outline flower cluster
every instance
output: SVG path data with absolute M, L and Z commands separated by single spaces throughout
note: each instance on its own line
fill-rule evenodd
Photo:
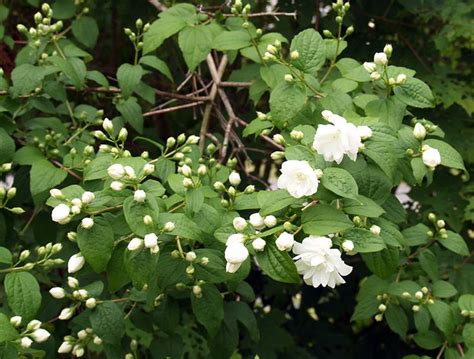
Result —
M 18 341 L 21 347 L 26 348 L 30 348 L 33 342 L 42 343 L 48 340 L 51 334 L 45 329 L 41 327 L 43 323 L 38 320 L 31 320 L 26 326 L 20 334 L 21 337 Z M 20 316 L 12 316 L 10 320 L 11 325 L 16 328 L 20 328 L 22 324 L 23 318 Z

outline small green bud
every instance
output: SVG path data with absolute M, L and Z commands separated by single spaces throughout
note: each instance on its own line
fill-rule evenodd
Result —
M 20 207 L 14 207 L 10 209 L 10 213 L 11 212 L 14 214 L 22 214 L 26 211 Z
M 428 214 L 428 218 L 431 222 L 435 223 L 433 222 L 436 222 L 437 218 L 435 214 L 431 212 L 431 213 Z
M 138 20 L 137 18 L 135 25 L 137 29 L 141 29 L 143 25 L 143 21 L 139 18 Z

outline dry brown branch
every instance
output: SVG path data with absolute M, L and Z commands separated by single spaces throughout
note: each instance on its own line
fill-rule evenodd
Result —
M 182 109 L 195 107 L 200 105 L 204 103 L 204 101 L 200 101 L 196 102 L 193 102 L 188 104 L 180 105 L 172 107 L 161 109 L 144 113 L 143 116 L 146 117 L 166 113 L 177 111 Z

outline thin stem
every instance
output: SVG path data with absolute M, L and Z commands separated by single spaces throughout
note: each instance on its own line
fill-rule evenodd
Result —
M 328 69 L 323 77 L 320 82 L 322 84 L 323 84 L 330 74 L 335 66 L 339 50 L 341 38 L 342 30 L 342 22 L 340 22 L 338 28 L 338 33 L 336 41 L 336 49 L 334 57 L 331 61 L 330 65 L 328 68 Z

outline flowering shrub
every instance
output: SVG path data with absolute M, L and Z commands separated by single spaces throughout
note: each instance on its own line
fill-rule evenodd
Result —
M 340 286 L 354 283 L 356 306 L 351 318 L 354 329 L 386 325 L 417 353 L 455 358 L 472 355 L 474 342 L 474 294 L 464 283 L 463 269 L 472 256 L 462 235 L 435 213 L 409 219 L 407 210 L 394 194 L 399 185 L 428 188 L 442 166 L 456 174 L 467 173 L 461 155 L 443 139 L 443 130 L 428 120 L 414 116 L 416 110 L 435 106 L 431 89 L 410 69 L 394 65 L 393 56 L 398 50 L 388 43 L 382 50 L 359 61 L 341 56 L 354 29 L 345 20 L 351 4 L 338 1 L 332 5 L 337 32 L 306 29 L 290 39 L 277 32 L 268 32 L 253 26 L 251 7 L 238 1 L 216 14 L 185 3 L 161 11 L 158 19 L 149 24 L 137 19 L 135 29 L 124 29 L 134 48 L 134 62 L 121 64 L 116 71 L 117 86 L 111 86 L 107 77 L 91 66 L 91 55 L 85 50 L 96 45 L 98 26 L 83 1 L 71 7 L 43 4 L 29 26 L 17 25 L 27 44 L 16 56 L 16 66 L 10 76 L 2 77 L 0 149 L 4 181 L 0 190 L 0 276 L 4 301 L 0 310 L 0 345 L 5 357 L 71 354 L 78 357 L 139 358 L 221 357 L 289 355 L 290 347 L 273 342 L 270 331 L 279 329 L 286 316 L 272 317 L 269 306 L 262 306 L 261 283 L 268 280 L 290 284 L 282 289 L 287 296 L 280 309 L 292 301 L 297 310 L 301 305 L 301 286 L 322 287 L 321 299 L 331 293 L 336 301 Z M 154 54 L 174 34 L 190 74 L 185 81 L 203 82 L 202 76 L 211 76 L 213 83 L 188 95 L 154 89 L 151 75 L 174 79 L 168 65 Z M 146 118 L 203 105 L 199 134 L 179 134 L 158 140 Z M 260 184 L 236 150 L 250 136 L 266 142 L 273 152 L 264 159 L 272 162 L 277 174 L 261 174 L 271 191 Z M 239 117 L 224 89 L 246 87 L 257 113 L 249 123 Z M 188 101 L 185 105 L 143 110 L 155 104 L 155 95 Z M 210 118 L 223 122 L 223 133 L 211 134 Z M 222 81 L 228 62 L 237 64 L 228 81 Z M 311 357 L 310 345 L 302 345 L 302 354 Z M 235 134 L 235 126 L 245 126 L 241 138 Z M 227 117 L 217 108 L 217 98 L 222 101 Z

